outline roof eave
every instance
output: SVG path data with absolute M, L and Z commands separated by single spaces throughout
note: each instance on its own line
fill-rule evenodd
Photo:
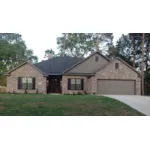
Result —
M 89 76 L 91 74 L 89 73 L 64 73 L 61 75 L 68 75 L 81 76 Z

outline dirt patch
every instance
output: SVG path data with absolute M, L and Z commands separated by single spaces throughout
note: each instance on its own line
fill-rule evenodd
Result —
M 43 105 L 46 103 L 44 102 L 40 102 L 37 104 Z
M 0 111 L 6 110 L 5 109 L 5 107 L 0 105 Z
M 122 106 L 120 109 L 120 113 L 122 116 L 126 116 L 130 114 L 129 113 L 127 109 L 126 111 Z
M 70 108 L 74 108 L 85 109 L 89 109 L 87 110 L 91 109 L 104 108 L 106 107 L 106 105 L 98 104 L 88 104 L 84 103 L 82 104 L 78 104 L 74 103 L 76 104 L 63 104 L 63 106 Z
M 86 106 L 87 105 L 75 104 L 63 104 L 63 106 L 70 108 L 85 108 Z
M 36 103 L 27 103 L 22 106 L 31 107 L 37 108 L 38 106 L 38 104 Z
M 122 110 L 121 113 L 122 116 L 128 116 L 129 115 L 128 111 L 124 110 Z

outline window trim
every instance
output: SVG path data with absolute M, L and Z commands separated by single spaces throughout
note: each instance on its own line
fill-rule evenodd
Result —
M 82 78 L 68 78 L 68 90 L 77 91 L 83 91 L 84 89 L 84 79 Z M 72 85 L 75 85 L 75 89 L 71 89 L 71 80 L 74 79 L 75 80 L 75 84 Z M 76 80 L 80 80 L 81 83 L 77 85 L 81 85 L 81 89 L 80 90 L 78 89 L 77 88 L 76 84 L 77 86 L 76 81 Z
M 35 90 L 36 88 L 36 78 L 34 77 L 18 77 L 18 90 L 26 90 L 24 89 L 29 90 Z M 25 85 L 26 83 L 26 88 L 22 88 L 22 83 L 23 85 L 22 80 L 24 78 L 26 78 L 26 82 Z M 31 84 L 31 83 L 28 84 L 28 78 L 32 78 L 32 89 L 31 87 L 30 89 L 28 85 Z

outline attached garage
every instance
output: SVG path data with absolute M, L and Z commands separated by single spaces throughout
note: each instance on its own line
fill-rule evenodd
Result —
M 124 95 L 135 95 L 136 91 L 135 90 L 135 81 L 133 80 L 109 80 L 105 79 L 107 80 L 98 80 L 97 83 L 97 93 L 100 94 L 109 94 Z

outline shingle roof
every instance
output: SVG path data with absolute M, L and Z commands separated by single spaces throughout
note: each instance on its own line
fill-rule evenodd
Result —
M 77 58 L 73 57 L 75 58 L 68 56 L 61 57 L 63 56 L 59 57 L 54 57 L 48 60 L 40 62 L 41 63 L 34 64 L 36 67 L 47 75 L 61 75 L 63 71 L 67 69 L 68 68 L 69 68 L 78 62 L 82 60 L 81 58 Z

